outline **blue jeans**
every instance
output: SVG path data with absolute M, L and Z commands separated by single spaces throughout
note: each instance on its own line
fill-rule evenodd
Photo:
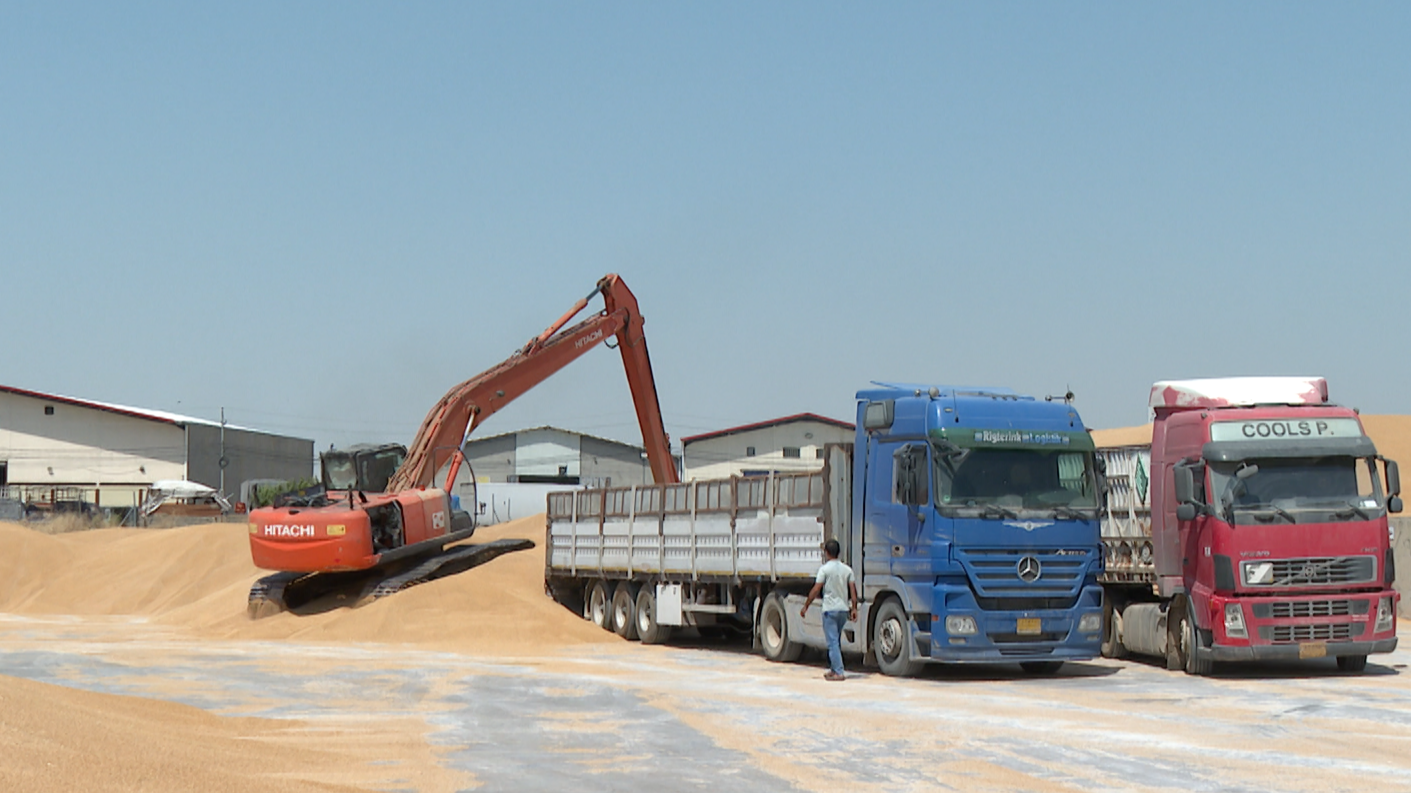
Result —
M 832 672 L 840 675 L 844 673 L 841 649 L 841 633 L 850 613 L 846 611 L 825 611 L 822 615 L 822 624 L 827 644 L 830 667 Z

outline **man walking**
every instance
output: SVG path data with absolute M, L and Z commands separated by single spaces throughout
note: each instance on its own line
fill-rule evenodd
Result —
M 836 539 L 830 539 L 823 546 L 825 561 L 816 575 L 816 581 L 801 610 L 800 616 L 805 618 L 810 605 L 822 594 L 822 622 L 828 649 L 830 669 L 823 677 L 830 681 L 840 681 L 845 679 L 841 651 L 841 633 L 846 621 L 857 619 L 858 596 L 852 569 L 838 559 L 842 548 Z

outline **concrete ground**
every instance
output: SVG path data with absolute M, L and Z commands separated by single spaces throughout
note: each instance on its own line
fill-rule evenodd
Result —
M 821 662 L 775 665 L 731 643 L 587 645 L 534 657 L 508 658 L 373 644 L 321 644 L 197 639 L 137 618 L 41 617 L 0 614 L 0 673 L 87 690 L 181 702 L 219 714 L 297 720 L 332 737 L 352 731 L 423 729 L 438 762 L 470 788 L 496 791 L 565 790 L 666 791 L 720 790 L 954 790 L 1411 791 L 1411 633 L 1403 628 L 1398 652 L 1372 658 L 1364 674 L 1340 674 L 1331 659 L 1272 666 L 1219 666 L 1210 678 L 1194 678 L 1141 661 L 1070 663 L 1055 677 L 1030 677 L 1013 666 L 934 668 L 918 679 L 897 680 L 855 668 L 846 683 L 824 682 Z M 417 790 L 409 768 L 404 780 L 376 789 Z

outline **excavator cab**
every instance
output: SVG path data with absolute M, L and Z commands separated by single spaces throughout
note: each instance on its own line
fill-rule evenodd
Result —
M 401 465 L 407 454 L 407 448 L 399 444 L 357 444 L 344 449 L 331 450 L 320 454 L 322 480 L 325 490 L 347 491 L 352 490 L 381 493 L 386 491 L 389 480 Z

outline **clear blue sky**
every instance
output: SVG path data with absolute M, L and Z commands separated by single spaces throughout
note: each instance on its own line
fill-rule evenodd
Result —
M 1335 400 L 1375 413 L 1411 413 L 1406 299 L 1411 287 L 1411 4 L 573 3 L 4 3 L 0 13 L 0 384 L 204 416 L 335 443 L 410 438 L 426 411 L 450 386 L 502 360 L 611 272 L 620 273 L 640 299 L 669 433 L 681 436 L 808 410 L 850 420 L 853 393 L 872 379 L 1004 385 L 1041 396 L 1071 388 L 1090 427 L 1140 424 L 1154 379 L 1251 374 L 1325 374 Z M 485 435 L 545 423 L 633 442 L 639 438 L 617 353 L 601 347 L 486 423 Z

